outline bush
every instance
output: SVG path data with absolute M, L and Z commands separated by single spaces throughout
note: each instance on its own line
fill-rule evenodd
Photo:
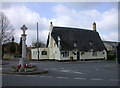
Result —
M 107 55 L 107 59 L 110 60 L 116 60 L 116 53 L 110 53 L 110 51 Z

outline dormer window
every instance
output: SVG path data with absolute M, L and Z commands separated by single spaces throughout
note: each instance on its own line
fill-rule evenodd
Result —
M 75 43 L 72 45 L 76 48 L 77 47 L 77 43 Z
M 92 46 L 92 45 L 91 41 L 89 44 Z
M 61 38 L 60 40 L 60 36 L 58 36 L 58 42 L 60 42 Z
M 93 44 L 92 40 L 90 43 L 89 41 L 90 46 L 94 45 Z

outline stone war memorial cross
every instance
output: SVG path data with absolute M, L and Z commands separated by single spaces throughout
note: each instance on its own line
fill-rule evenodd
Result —
M 38 67 L 34 65 L 33 67 L 31 64 L 30 65 L 26 55 L 26 38 L 27 34 L 26 36 L 25 32 L 28 28 L 27 29 L 26 25 L 23 25 L 21 28 L 21 29 L 23 32 L 22 36 L 21 34 L 22 38 L 22 58 L 20 58 L 17 68 L 16 66 L 12 66 L 12 70 L 13 74 L 15 71 L 16 75 L 17 73 L 20 74 L 25 74 L 23 75 L 27 74 L 25 75 L 32 74 L 37 74 L 46 73 L 49 71 L 45 70 L 36 71 L 39 70 L 36 68 Z
M 25 59 L 26 59 L 26 36 L 25 32 L 28 28 L 24 25 L 20 28 L 23 30 L 23 34 L 21 35 L 22 37 L 22 58 Z
M 27 62 L 26 53 L 26 36 L 25 31 L 28 29 L 24 24 L 21 28 L 23 32 L 22 36 L 21 34 L 22 38 L 22 57 L 19 62 L 19 64 L 21 64 L 22 68 L 26 63 L 27 65 L 26 60 Z
M 21 29 L 23 32 L 22 36 L 21 34 L 22 38 L 22 58 L 20 58 L 19 63 L 16 69 L 14 69 L 16 67 L 13 67 L 13 69 L 14 73 L 15 71 L 20 72 L 32 72 L 37 70 L 37 67 L 35 66 L 30 65 L 28 60 L 26 56 L 26 38 L 27 34 L 26 36 L 25 32 L 28 28 L 27 29 L 26 25 L 23 25 L 21 28 Z

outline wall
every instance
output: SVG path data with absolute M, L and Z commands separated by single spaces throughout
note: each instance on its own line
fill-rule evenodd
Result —
M 107 59 L 107 53 L 104 49 L 103 51 L 97 51 L 97 55 L 95 56 L 93 56 L 93 51 L 86 52 L 85 51 L 83 55 L 81 50 L 80 52 L 79 50 L 80 53 L 80 60 L 83 59 L 103 59 L 101 58 L 106 59 Z M 73 60 L 77 60 L 77 52 L 78 51 L 67 51 L 69 52 L 69 56 L 67 57 L 63 57 L 63 54 L 60 54 L 61 58 L 61 60 L 70 60 L 70 57 L 73 57 Z M 76 55 L 73 54 L 73 53 L 74 52 L 76 53 Z M 63 52 L 65 51 L 60 51 Z M 103 55 L 103 53 L 104 53 L 104 54 Z
M 48 44 L 49 52 L 49 59 L 52 60 L 60 60 L 60 54 L 59 56 L 60 51 L 59 53 L 59 48 L 58 48 L 56 43 L 52 36 L 50 35 L 49 39 L 50 37 L 49 42 L 49 46 Z
M 48 49 L 49 48 L 39 48 L 39 53 L 40 51 L 39 56 L 39 60 L 43 60 L 48 59 L 49 54 Z M 38 57 L 37 48 L 33 49 L 31 49 L 31 59 L 36 60 L 38 60 Z M 47 51 L 47 55 L 42 55 L 42 51 Z
M 77 56 L 77 51 L 68 51 L 66 52 L 69 52 L 69 56 L 67 57 L 63 57 L 63 54 L 60 53 L 61 59 L 62 60 L 70 60 L 70 57 L 73 57 L 73 60 L 77 60 Z M 65 51 L 61 51 L 61 52 L 65 52 Z M 76 54 L 76 55 L 74 55 L 75 52 Z M 74 53 L 73 53 L 73 52 L 74 52 Z
M 107 54 L 105 50 L 101 51 L 97 51 L 97 55 L 93 56 L 93 51 L 85 52 L 84 53 L 83 55 L 81 50 L 80 54 L 80 59 L 99 59 L 103 58 L 107 59 Z M 103 53 L 104 53 L 104 54 L 103 55 Z M 81 56 L 81 54 L 82 54 L 82 55 Z
M 14 59 L 14 55 L 15 54 L 5 53 L 3 57 L 3 59 L 11 60 Z

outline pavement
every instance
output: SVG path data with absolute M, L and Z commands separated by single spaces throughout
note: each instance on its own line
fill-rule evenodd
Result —
M 1 84 L 4 86 L 116 86 L 120 85 L 119 72 L 120 68 L 119 70 L 120 65 L 118 65 L 114 62 L 106 61 L 82 61 L 66 62 L 48 61 L 31 61 L 29 62 L 33 65 L 35 65 L 40 69 L 48 70 L 48 73 L 44 74 L 30 75 L 21 75 L 13 74 L 15 75 L 7 74 L 2 74 L 3 83 Z M 17 61 L 6 61 L 10 63 L 9 64 L 3 65 L 3 69 L 7 69 L 7 68 L 16 64 L 17 64 Z

